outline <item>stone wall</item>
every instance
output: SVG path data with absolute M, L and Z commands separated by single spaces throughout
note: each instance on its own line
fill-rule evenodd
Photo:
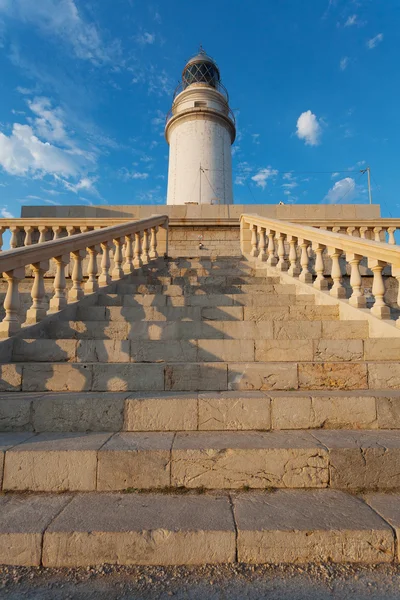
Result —
M 180 256 L 185 257 L 218 255 L 231 256 L 237 256 L 241 255 L 240 246 L 240 230 L 239 226 L 233 227 L 204 227 L 200 226 L 196 227 L 190 227 L 172 226 L 169 230 L 169 255 L 173 258 Z M 203 249 L 199 250 L 199 236 L 203 237 L 202 238 Z

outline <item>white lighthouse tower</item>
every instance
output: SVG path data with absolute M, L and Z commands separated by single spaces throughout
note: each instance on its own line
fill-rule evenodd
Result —
M 219 69 L 214 60 L 200 48 L 199 53 L 187 62 L 182 74 L 182 80 L 175 92 L 172 108 L 168 116 L 165 129 L 165 137 L 170 147 L 167 202 L 168 205 L 183 205 L 187 203 L 210 204 L 233 204 L 231 147 L 236 135 L 235 120 L 229 105 L 228 93 L 221 83 Z

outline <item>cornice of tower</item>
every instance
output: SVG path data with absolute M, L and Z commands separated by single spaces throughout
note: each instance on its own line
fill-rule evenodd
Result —
M 196 120 L 198 119 L 214 121 L 221 123 L 229 130 L 231 137 L 231 144 L 234 143 L 236 136 L 236 129 L 234 124 L 230 117 L 216 110 L 206 107 L 201 107 L 197 108 L 190 108 L 172 116 L 168 121 L 165 128 L 165 137 L 167 142 L 169 143 L 169 135 L 171 131 L 176 125 L 186 121 Z

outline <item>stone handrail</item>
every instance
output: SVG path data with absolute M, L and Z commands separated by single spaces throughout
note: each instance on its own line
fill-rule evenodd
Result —
M 363 292 L 360 265 L 361 259 L 366 258 L 373 275 L 372 293 L 375 299 L 370 313 L 381 319 L 390 318 L 390 309 L 384 301 L 385 287 L 382 271 L 385 266 L 390 265 L 392 274 L 400 282 L 400 250 L 396 245 L 361 238 L 285 221 L 266 218 L 255 215 L 242 214 L 241 219 L 240 239 L 242 253 L 250 256 L 294 277 L 305 283 L 312 284 L 317 290 L 326 291 L 335 298 L 346 298 L 346 289 L 343 284 L 341 267 L 339 260 L 343 254 L 350 267 L 350 285 L 352 292 L 348 303 L 358 308 L 367 308 L 366 298 Z M 322 255 L 326 251 L 331 260 L 330 275 L 332 282 L 331 287 L 324 275 L 325 266 Z M 310 247 L 315 252 L 315 264 L 313 273 L 309 254 Z M 400 304 L 400 293 L 397 302 Z M 288 255 L 285 251 L 289 248 Z
M 21 324 L 18 314 L 20 305 L 18 285 L 20 280 L 25 277 L 25 267 L 31 265 L 34 277 L 31 291 L 32 305 L 27 312 L 25 325 L 39 323 L 47 314 L 57 312 L 66 307 L 68 303 L 78 301 L 87 294 L 96 293 L 100 287 L 107 286 L 113 281 L 121 279 L 124 275 L 132 273 L 159 256 L 157 248 L 160 244 L 163 251 L 161 255 L 168 254 L 168 216 L 160 215 L 137 221 L 130 221 L 80 234 L 9 250 L 0 254 L 0 270 L 8 284 L 4 306 L 6 315 L 0 325 L 0 336 L 11 336 L 20 330 Z M 44 274 L 49 270 L 49 260 L 54 260 L 56 267 L 54 282 L 54 294 L 48 306 L 45 297 Z M 67 295 L 66 288 L 65 270 L 72 257 L 73 262 L 72 275 L 72 286 Z M 87 252 L 89 256 L 86 283 L 82 286 L 84 278 L 82 264 Z M 110 249 L 114 245 L 114 264 L 111 272 Z M 97 256 L 101 252 L 101 272 L 98 276 Z

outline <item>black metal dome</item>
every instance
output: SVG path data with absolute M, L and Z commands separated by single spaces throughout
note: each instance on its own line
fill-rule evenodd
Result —
M 207 54 L 201 46 L 198 54 L 197 54 L 188 61 L 183 71 L 182 76 L 183 90 L 191 84 L 200 83 L 204 83 L 218 89 L 218 85 L 220 82 L 220 73 L 216 62 L 209 56 Z

